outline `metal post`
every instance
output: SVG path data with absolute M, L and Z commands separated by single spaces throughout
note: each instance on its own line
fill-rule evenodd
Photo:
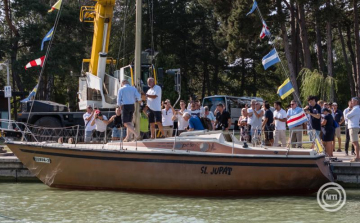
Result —
M 77 144 L 78 135 L 79 131 L 79 125 L 77 125 L 77 131 L 75 141 L 75 148 Z
M 174 139 L 174 143 L 172 151 L 175 151 L 176 142 L 177 132 L 178 134 L 178 129 L 176 129 Z
M 232 146 L 232 154 L 234 154 L 234 141 L 235 137 L 234 134 L 234 130 L 233 128 L 232 143 L 233 141 Z
M 135 86 L 140 93 L 142 90 L 140 85 L 141 71 L 141 46 L 142 26 L 142 0 L 136 0 L 136 17 L 135 38 L 135 63 L 134 82 Z M 135 103 L 135 110 L 134 114 L 135 126 L 135 130 L 138 135 L 140 134 L 140 122 L 139 107 L 139 103 Z

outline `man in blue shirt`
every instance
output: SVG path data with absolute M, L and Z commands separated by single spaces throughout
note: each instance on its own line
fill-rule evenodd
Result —
M 188 132 L 189 131 L 204 130 L 204 128 L 199 117 L 195 115 L 191 116 L 190 113 L 186 112 L 183 115 L 184 120 L 189 122 L 189 128 Z
M 127 134 L 125 140 L 124 138 L 124 142 L 126 142 L 130 141 L 130 133 L 132 133 L 135 135 L 135 139 L 137 140 L 141 139 L 137 133 L 134 129 L 133 122 L 132 124 L 133 114 L 135 109 L 134 105 L 136 101 L 140 103 L 141 103 L 141 96 L 140 94 L 135 87 L 131 86 L 130 86 L 128 81 L 124 79 L 121 84 L 121 87 L 118 92 L 117 101 L 117 106 L 121 106 L 122 114 L 121 114 L 124 126 L 127 128 Z
M 303 124 L 299 124 L 301 125 L 296 126 L 291 129 L 292 131 L 290 132 L 291 138 L 291 143 L 298 142 L 295 144 L 291 144 L 292 149 L 293 148 L 297 147 L 301 148 L 302 146 L 301 141 L 302 143 L 302 132 L 304 128 Z M 290 106 L 291 104 L 291 108 L 287 111 L 287 119 L 288 119 L 292 116 L 296 115 L 302 112 L 302 108 L 300 108 L 295 100 L 292 100 Z

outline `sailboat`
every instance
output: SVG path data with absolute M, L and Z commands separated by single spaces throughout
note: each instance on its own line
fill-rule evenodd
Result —
M 6 142 L 7 145 L 27 168 L 46 185 L 57 188 L 122 190 L 144 192 L 200 195 L 232 195 L 230 196 L 257 194 L 304 194 L 316 192 L 324 183 L 334 180 L 324 153 L 314 149 L 295 149 L 276 147 L 263 147 L 249 145 L 236 139 L 233 134 L 220 131 L 205 131 L 184 132 L 179 136 L 162 139 L 152 139 L 134 142 L 115 141 L 103 145 L 99 144 L 73 144 L 49 142 Z M 110 27 L 109 18 L 105 17 L 111 15 L 116 0 L 98 0 L 94 8 L 85 7 L 83 13 L 94 16 L 97 29 L 94 33 L 94 37 L 92 57 L 90 61 L 90 70 L 85 76 L 80 78 L 80 109 L 93 104 L 107 108 L 114 106 L 109 103 L 111 96 L 105 97 L 103 87 L 113 82 L 106 80 L 105 67 L 107 62 L 106 53 L 107 47 Z M 141 0 L 136 0 L 136 38 L 135 71 L 133 82 L 140 91 L 141 59 Z M 95 92 L 100 92 L 102 99 L 95 101 L 85 99 L 86 95 L 90 95 Z

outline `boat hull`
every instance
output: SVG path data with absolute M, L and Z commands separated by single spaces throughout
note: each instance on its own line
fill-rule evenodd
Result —
M 120 151 L 103 151 L 59 148 L 21 144 L 8 144 L 9 147 L 26 167 L 44 183 L 51 187 L 66 188 L 89 189 L 125 190 L 162 193 L 208 195 L 227 195 L 274 194 L 301 194 L 314 192 L 325 183 L 331 181 L 332 177 L 328 165 L 324 163 L 324 157 L 304 158 L 286 158 L 246 156 L 212 155 L 187 154 L 155 153 Z

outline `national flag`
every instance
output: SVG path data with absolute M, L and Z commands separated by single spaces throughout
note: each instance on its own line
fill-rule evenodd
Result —
M 43 56 L 35 60 L 29 62 L 25 67 L 26 71 L 27 69 L 28 68 L 36 66 L 40 66 L 42 67 L 44 62 L 45 56 Z
M 263 26 L 260 36 L 261 40 L 262 39 L 266 36 L 270 37 L 270 32 L 267 25 L 266 25 L 265 21 L 261 21 L 263 22 Z
M 287 121 L 287 122 L 289 129 L 291 129 L 296 126 L 298 126 L 304 123 L 308 120 L 303 110 L 304 109 L 299 109 L 297 114 L 295 114 L 289 117 Z
M 281 98 L 281 99 L 285 99 L 288 96 L 295 91 L 291 83 L 289 78 L 287 79 L 286 79 L 280 87 L 279 87 L 277 92 Z
M 256 0 L 254 0 L 254 2 L 252 8 L 249 13 L 246 14 L 246 16 L 247 16 L 252 13 L 254 12 L 257 7 L 257 3 Z
M 58 9 L 59 11 L 62 1 L 63 0 L 59 0 L 50 8 L 52 9 L 48 10 L 48 14 L 49 13 L 55 10 L 56 9 Z
M 274 48 L 273 50 L 264 57 L 263 56 L 262 63 L 263 65 L 265 70 L 269 67 L 279 62 L 280 62 L 280 58 L 278 56 L 276 49 Z
M 38 88 L 38 83 L 31 92 L 28 97 L 20 101 L 21 102 L 26 102 L 30 100 L 31 100 L 31 98 L 35 96 Z
M 51 40 L 51 39 L 53 35 L 54 27 L 52 28 L 51 29 L 45 36 L 42 41 L 41 48 L 41 52 L 43 50 L 44 42 L 47 41 Z

